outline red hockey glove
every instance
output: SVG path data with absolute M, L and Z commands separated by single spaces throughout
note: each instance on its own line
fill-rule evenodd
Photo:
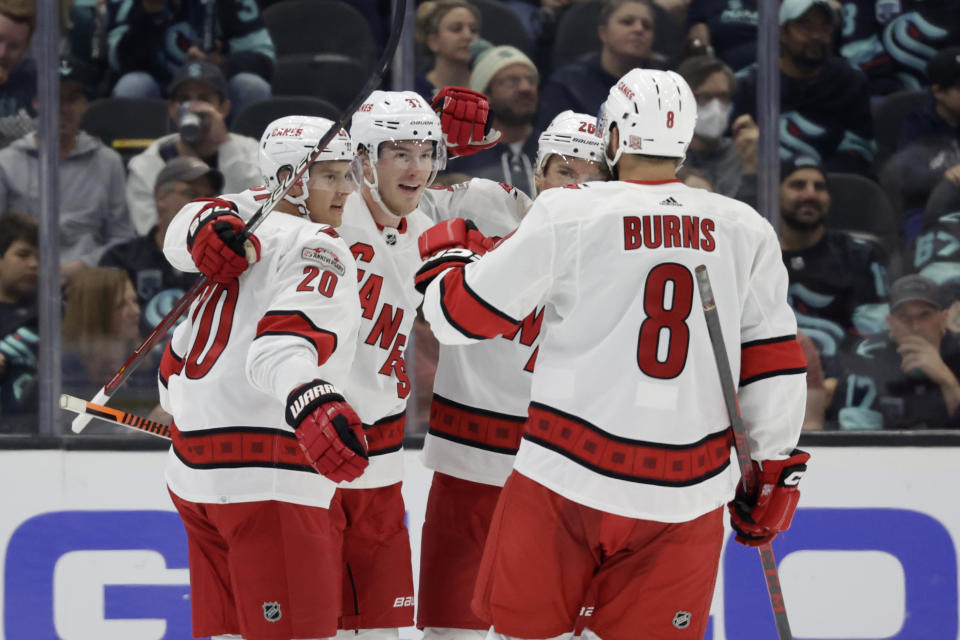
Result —
M 232 211 L 224 209 L 215 209 L 208 211 L 201 211 L 191 224 L 187 240 L 187 247 L 199 271 L 216 282 L 227 282 L 237 277 L 260 258 L 260 242 L 253 234 L 245 241 L 241 232 L 244 226 L 242 219 Z
M 434 111 L 439 115 L 445 143 L 449 154 L 454 157 L 470 155 L 492 147 L 498 142 L 501 136 L 500 132 L 491 128 L 493 119 L 488 100 L 484 94 L 461 87 L 444 87 L 438 93 L 431 104 Z
M 736 498 L 728 504 L 732 526 L 736 533 L 736 541 L 747 546 L 757 547 L 771 542 L 779 532 L 789 529 L 800 495 L 798 485 L 807 468 L 806 463 L 811 455 L 796 448 L 787 460 L 767 460 L 760 464 L 753 462 L 758 480 L 756 494 L 747 496 L 743 491 L 742 486 L 738 487 Z
M 472 220 L 460 218 L 454 218 L 436 224 L 421 234 L 418 239 L 418 243 L 421 259 L 426 259 L 444 250 L 452 248 L 466 248 L 479 255 L 483 255 L 494 246 L 497 238 L 488 238 L 479 231 Z
M 295 431 L 299 444 L 307 459 L 316 471 L 334 482 L 352 481 L 361 475 L 369 463 L 366 441 L 361 420 L 335 387 L 321 379 L 316 379 L 293 390 L 288 396 L 286 410 L 286 421 Z
M 415 275 L 415 289 L 423 295 L 430 283 L 445 272 L 451 269 L 461 269 L 471 262 L 478 260 L 480 256 L 469 249 L 463 248 L 451 248 L 437 254 L 424 262 Z

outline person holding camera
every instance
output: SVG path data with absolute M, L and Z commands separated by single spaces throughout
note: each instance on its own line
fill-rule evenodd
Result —
M 230 113 L 231 103 L 227 96 L 227 83 L 220 69 L 210 61 L 191 61 L 181 68 L 168 88 L 168 111 L 173 122 L 177 124 L 177 132 L 158 139 L 145 150 L 129 161 L 126 194 L 127 203 L 134 228 L 138 235 L 146 235 L 157 222 L 157 212 L 153 195 L 153 189 L 157 176 L 168 161 L 180 156 L 197 157 L 224 175 L 224 192 L 234 193 L 259 185 L 261 181 L 258 159 L 258 142 L 252 138 L 229 132 L 225 120 Z

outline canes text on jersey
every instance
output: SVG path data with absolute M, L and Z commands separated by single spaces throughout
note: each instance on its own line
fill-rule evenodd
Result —
M 409 395 L 411 388 L 409 377 L 406 372 L 403 354 L 407 336 L 399 331 L 404 315 L 404 309 L 398 305 L 395 310 L 393 305 L 385 303 L 380 307 L 380 297 L 384 277 L 360 268 L 361 263 L 370 263 L 373 259 L 375 251 L 373 247 L 366 243 L 357 242 L 350 247 L 358 266 L 358 280 L 361 284 L 359 293 L 363 319 L 372 320 L 377 315 L 369 334 L 363 342 L 368 345 L 378 344 L 381 349 L 389 352 L 378 373 L 387 376 L 395 375 L 397 380 L 397 396 L 402 399 Z
M 624 248 L 628 250 L 643 248 L 651 249 L 666 248 L 685 248 L 712 252 L 715 248 L 715 240 L 712 234 L 716 226 L 712 219 L 686 215 L 645 215 L 641 217 L 635 216 L 623 216 Z

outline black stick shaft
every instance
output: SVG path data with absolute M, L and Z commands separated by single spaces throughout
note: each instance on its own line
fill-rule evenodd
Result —
M 719 376 L 728 417 L 734 434 L 734 442 L 744 490 L 750 495 L 755 489 L 758 481 L 751 459 L 744 426 L 737 398 L 736 385 L 733 380 L 715 301 L 705 265 L 699 265 L 695 271 L 704 314 Z M 779 640 L 792 640 L 793 636 L 788 619 L 781 587 L 778 569 L 770 543 L 758 547 L 777 630 Z

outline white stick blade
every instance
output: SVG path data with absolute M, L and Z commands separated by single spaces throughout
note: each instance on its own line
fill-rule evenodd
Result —
M 81 433 L 91 421 L 93 419 L 91 415 L 85 413 L 85 402 L 84 404 L 83 413 L 79 413 L 73 420 L 71 424 L 71 429 L 73 433 Z M 91 401 L 92 403 L 102 405 L 106 403 L 109 398 L 106 394 L 102 387 Z M 63 406 L 63 398 L 68 396 L 61 396 L 61 406 Z M 84 402 L 78 398 L 75 399 Z M 71 410 L 67 407 L 62 407 Z

